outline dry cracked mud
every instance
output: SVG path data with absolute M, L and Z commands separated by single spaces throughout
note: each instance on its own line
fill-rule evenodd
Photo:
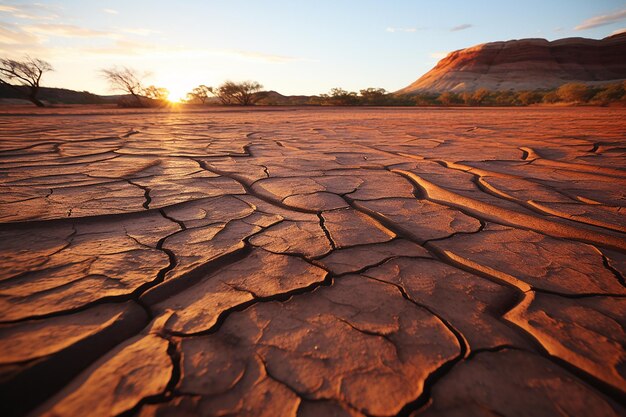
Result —
M 415 416 L 626 416 L 626 109 L 571 108 L 503 109 L 216 109 L 204 111 L 125 111 L 71 108 L 46 110 L 39 114 L 0 113 L 0 414 L 4 416 Z

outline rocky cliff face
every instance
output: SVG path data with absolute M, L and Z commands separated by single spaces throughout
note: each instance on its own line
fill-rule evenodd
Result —
M 626 32 L 600 40 L 580 38 L 568 38 L 550 42 L 544 39 L 527 39 L 488 43 L 452 52 L 443 59 L 430 71 L 413 83 L 397 92 L 403 94 L 413 94 L 419 92 L 470 91 L 482 88 L 493 90 L 532 90 L 542 88 L 553 88 L 569 82 L 594 83 L 626 79 Z

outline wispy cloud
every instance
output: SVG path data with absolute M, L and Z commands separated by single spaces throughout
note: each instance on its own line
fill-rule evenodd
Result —
M 596 16 L 588 19 L 584 21 L 573 29 L 577 30 L 585 30 L 598 27 L 607 25 L 621 21 L 626 19 L 626 9 L 623 9 L 612 13 Z
M 81 48 L 82 52 L 95 55 L 122 56 L 129 56 L 143 54 L 157 50 L 156 44 L 124 40 L 117 40 L 111 44 L 100 46 L 90 46 Z
M 90 55 L 96 57 L 101 57 L 105 55 L 120 57 L 136 56 L 147 53 L 158 55 L 162 49 L 167 53 L 173 52 L 159 43 L 141 42 L 131 38 L 140 35 L 147 35 L 156 31 L 137 28 L 116 28 L 109 30 L 98 30 L 74 25 L 42 23 L 18 24 L 0 21 L 0 54 L 13 57 L 25 54 L 30 54 L 48 58 L 53 57 L 57 59 L 70 57 Z M 71 45 L 66 47 L 56 46 L 50 40 L 56 38 L 65 38 L 71 40 Z
M 465 30 L 473 27 L 475 25 L 471 24 L 460 24 L 462 25 L 458 25 L 451 28 L 450 31 L 452 31 L 452 32 Z
M 387 30 L 385 31 L 393 33 L 398 32 L 404 32 L 409 33 L 416 32 L 418 29 L 414 27 L 403 28 L 401 27 L 389 27 L 385 29 Z
M 19 9 L 18 8 L 14 6 L 4 5 L 0 5 L 0 12 L 9 13 L 15 13 L 19 11 Z
M 80 49 L 81 53 L 101 57 L 114 58 L 137 57 L 149 57 L 160 56 L 175 57 L 189 59 L 197 59 L 212 56 L 220 56 L 257 62 L 280 63 L 310 61 L 304 58 L 282 55 L 270 54 L 254 51 L 223 49 L 207 49 L 187 48 L 182 46 L 168 45 L 146 41 L 124 40 L 120 39 L 108 45 L 84 47 Z
M 56 19 L 60 16 L 55 12 L 53 7 L 38 3 L 30 5 L 0 4 L 0 13 L 9 15 L 15 18 L 27 20 L 51 20 Z
M 0 44 L 10 45 L 27 44 L 34 44 L 39 42 L 39 38 L 37 36 L 24 32 L 19 26 L 12 24 L 4 22 L 0 22 Z
M 151 39 L 149 35 L 160 32 L 151 29 L 139 28 L 113 28 L 102 30 L 75 25 L 31 22 L 27 25 L 0 21 L 0 54 L 10 57 L 31 54 L 46 59 L 64 60 L 91 57 L 98 60 L 109 59 L 146 58 L 176 57 L 180 59 L 195 59 L 219 56 L 232 59 L 279 64 L 293 62 L 310 62 L 310 59 L 294 56 L 275 54 L 258 51 L 188 47 L 184 45 L 173 45 Z M 71 40 L 68 45 L 61 46 L 51 42 L 55 38 L 63 38 Z M 14 10 L 9 6 L 1 5 L 2 10 Z
M 102 11 L 109 14 L 113 14 L 116 15 L 120 13 L 116 10 L 108 8 L 103 8 Z
M 24 31 L 28 33 L 32 33 L 50 36 L 75 38 L 77 37 L 92 38 L 97 37 L 114 38 L 118 36 L 114 33 L 90 29 L 73 25 L 61 24 L 39 24 L 35 25 L 23 26 Z

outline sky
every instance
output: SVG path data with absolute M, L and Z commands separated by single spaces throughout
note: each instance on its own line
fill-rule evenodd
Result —
M 126 0 L 8 1 L 0 0 L 0 57 L 21 58 L 26 55 L 47 60 L 55 69 L 43 77 L 42 85 L 90 91 L 99 94 L 113 94 L 100 72 L 103 68 L 126 66 L 146 75 L 145 82 L 169 89 L 173 98 L 182 97 L 195 86 L 202 84 L 216 86 L 226 80 L 240 81 L 253 80 L 260 82 L 267 89 L 290 95 L 323 93 L 335 87 L 356 91 L 370 86 L 394 91 L 406 86 L 424 74 L 449 52 L 485 42 L 525 38 L 545 38 L 551 40 L 567 37 L 603 38 L 626 28 L 626 1 L 600 0 L 461 1 L 381 0 L 150 0 Z

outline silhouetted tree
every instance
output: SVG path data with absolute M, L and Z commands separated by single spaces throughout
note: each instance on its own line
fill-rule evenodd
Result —
M 170 92 L 165 88 L 161 88 L 151 85 L 143 90 L 143 94 L 148 98 L 154 100 L 161 101 L 165 101 L 168 99 Z
M 265 96 L 259 93 L 263 87 L 260 83 L 253 81 L 248 81 L 236 83 L 231 81 L 225 81 L 215 92 L 215 93 L 222 103 L 226 105 L 236 104 L 243 105 L 250 105 L 254 104 L 259 100 Z
M 47 62 L 40 59 L 36 59 L 26 56 L 23 61 L 19 61 L 6 58 L 0 58 L 0 83 L 8 86 L 18 91 L 23 91 L 12 83 L 16 82 L 28 88 L 27 98 L 38 107 L 45 107 L 44 103 L 37 99 L 40 87 L 40 82 L 42 77 L 45 72 L 52 71 L 53 67 Z
M 109 83 L 113 90 L 122 91 L 128 94 L 132 97 L 133 105 L 140 107 L 146 106 L 146 102 L 142 101 L 141 96 L 144 92 L 144 88 L 141 79 L 142 77 L 133 69 L 126 67 L 113 67 L 108 69 L 102 69 L 101 72 L 103 76 Z M 144 78 L 147 74 L 143 74 Z
M 202 104 L 205 104 L 208 99 L 209 94 L 213 94 L 213 88 L 205 85 L 201 85 L 194 88 L 191 92 L 187 94 L 187 99 L 190 101 L 198 101 Z
M 341 106 L 350 105 L 354 105 L 358 104 L 359 100 L 356 92 L 350 92 L 341 88 L 332 88 L 328 94 L 320 94 L 320 98 L 323 105 L 336 105 Z
M 368 88 L 360 90 L 360 98 L 361 104 L 370 105 L 383 105 L 387 103 L 388 95 L 387 91 L 383 88 Z

